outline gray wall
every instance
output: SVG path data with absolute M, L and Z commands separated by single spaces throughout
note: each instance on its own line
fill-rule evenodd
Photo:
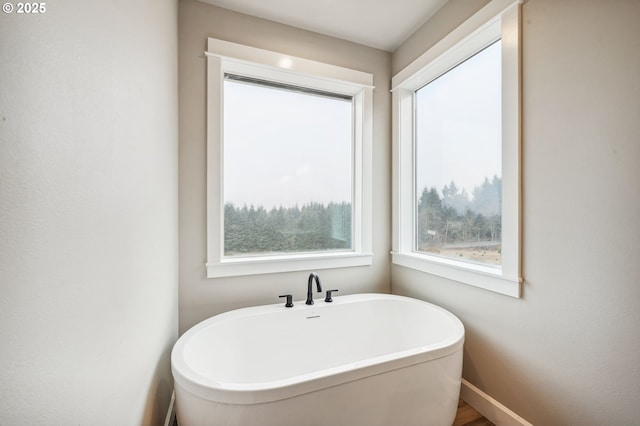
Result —
M 196 323 L 212 315 L 235 308 L 259 304 L 278 303 L 280 294 L 293 293 L 297 300 L 305 298 L 307 271 L 232 278 L 207 279 L 205 275 L 206 249 L 206 66 L 203 53 L 206 49 L 208 36 L 372 73 L 374 77 L 374 111 L 373 168 L 374 172 L 373 215 L 374 234 L 373 239 L 374 262 L 372 266 L 318 271 L 325 286 L 340 289 L 340 294 L 363 292 L 388 292 L 390 272 L 388 257 L 390 242 L 390 53 L 366 47 L 222 9 L 192 0 L 181 0 L 179 15 L 180 167 L 180 330 L 184 331 Z
M 169 365 L 170 349 L 177 336 L 177 181 L 177 2 L 168 0 L 151 3 L 143 0 L 92 2 L 70 0 L 47 2 L 47 11 L 39 15 L 0 14 L 0 366 L 0 425 L 68 424 L 155 425 L 163 423 L 173 386 Z
M 463 377 L 532 423 L 542 425 L 636 425 L 640 418 L 640 342 L 638 331 L 640 323 L 640 296 L 638 252 L 640 245 L 640 54 L 640 1 L 608 1 L 530 0 L 523 5 L 523 238 L 524 297 L 518 300 L 398 267 L 392 267 L 392 292 L 429 300 L 450 309 L 463 320 L 467 331 Z M 395 72 L 436 41 L 425 38 L 422 51 L 415 50 L 415 38 L 393 55 L 402 59 Z M 424 26 L 457 26 L 455 19 L 438 14 Z
M 461 24 L 478 10 L 491 1 L 489 0 L 448 0 L 428 21 L 417 30 L 400 46 L 393 52 L 392 59 L 392 76 L 400 71 L 414 60 L 431 46 L 447 35 L 454 29 Z

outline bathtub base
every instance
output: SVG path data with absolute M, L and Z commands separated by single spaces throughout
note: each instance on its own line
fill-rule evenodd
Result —
M 312 392 L 276 401 L 256 404 L 229 404 L 206 400 L 191 393 L 175 382 L 177 415 L 180 426 L 201 425 L 210 425 L 319 426 L 358 426 L 391 425 L 450 426 L 455 418 L 460 391 L 462 360 L 462 348 L 441 358 L 371 376 Z

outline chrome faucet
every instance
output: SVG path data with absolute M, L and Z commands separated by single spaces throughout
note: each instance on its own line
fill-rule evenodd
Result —
M 312 295 L 312 287 L 313 281 L 315 278 L 317 290 L 319 293 L 323 291 L 322 290 L 321 283 L 319 277 L 316 273 L 312 272 L 309 276 L 308 281 L 307 297 L 306 301 L 306 305 L 313 305 L 314 303 Z

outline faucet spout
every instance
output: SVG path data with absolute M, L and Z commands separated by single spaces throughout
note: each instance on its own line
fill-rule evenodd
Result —
M 309 276 L 308 280 L 307 293 L 306 305 L 313 305 L 314 303 L 312 295 L 312 284 L 315 279 L 316 283 L 317 290 L 320 294 L 322 291 L 321 283 L 319 277 L 316 273 L 312 272 Z

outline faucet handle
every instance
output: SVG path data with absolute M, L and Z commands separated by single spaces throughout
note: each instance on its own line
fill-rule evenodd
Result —
M 294 306 L 292 299 L 293 296 L 290 294 L 286 294 L 288 295 L 280 295 L 279 297 L 281 298 L 286 297 L 286 300 L 285 307 L 290 308 Z
M 333 289 L 335 290 L 330 290 L 326 291 L 326 296 L 324 301 L 328 303 L 334 302 L 333 301 L 331 294 L 332 292 L 336 292 L 340 291 L 337 289 Z

